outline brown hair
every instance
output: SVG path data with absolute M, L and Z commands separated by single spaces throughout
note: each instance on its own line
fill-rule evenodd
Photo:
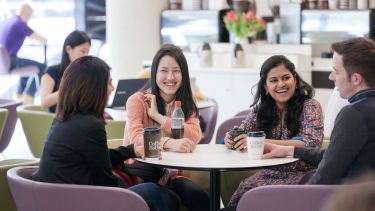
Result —
M 355 73 L 361 74 L 365 82 L 368 86 L 373 87 L 375 86 L 375 43 L 373 40 L 365 38 L 355 38 L 339 42 L 333 43 L 332 46 L 333 51 L 342 56 L 343 65 L 347 72 L 349 77 L 350 76 Z
M 85 56 L 76 60 L 69 65 L 65 71 L 62 78 L 59 90 L 56 118 L 61 121 L 65 121 L 71 119 L 74 115 L 79 113 L 84 114 L 91 114 L 104 121 L 104 111 L 108 98 L 108 82 L 110 75 L 110 68 L 105 62 L 98 58 L 90 56 Z

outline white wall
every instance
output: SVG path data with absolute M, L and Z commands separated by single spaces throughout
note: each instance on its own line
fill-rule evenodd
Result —
M 138 73 L 142 66 L 142 61 L 147 60 L 151 60 L 153 56 L 160 46 L 160 12 L 168 7 L 168 0 L 137 0 L 137 3 L 133 0 L 106 0 L 106 7 L 107 29 L 108 58 L 108 62 L 112 68 L 112 76 L 114 79 L 114 84 L 117 84 L 117 80 L 124 78 L 133 78 Z M 256 0 L 257 6 L 257 16 L 271 16 L 267 1 L 261 0 Z
M 163 9 L 167 8 L 167 0 L 107 0 L 106 3 L 107 33 L 108 53 L 109 57 L 108 62 L 112 69 L 112 76 L 114 80 L 114 84 L 117 84 L 117 80 L 125 78 L 134 78 L 141 68 L 143 60 L 152 58 L 160 46 L 160 14 Z

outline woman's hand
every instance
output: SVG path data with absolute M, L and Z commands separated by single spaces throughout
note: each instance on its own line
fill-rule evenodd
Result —
M 247 147 L 247 134 L 241 134 L 234 138 L 234 142 L 235 142 L 234 148 L 238 151 L 241 151 L 246 149 Z
M 134 145 L 134 152 L 136 156 L 137 157 L 141 158 L 144 157 L 144 146 L 142 145 L 143 146 L 139 146 L 135 144 Z
M 168 150 L 176 152 L 189 153 L 194 151 L 196 147 L 196 145 L 194 142 L 187 138 L 184 138 L 180 139 L 171 139 L 167 142 L 165 144 L 164 148 L 168 149 Z
M 153 119 L 155 119 L 155 116 L 159 114 L 157 107 L 156 98 L 156 96 L 152 94 L 145 94 L 144 97 L 144 101 L 148 104 L 148 108 L 147 112 L 149 117 Z
M 232 146 L 235 142 L 234 148 L 238 151 L 240 151 L 246 149 L 247 145 L 246 141 L 247 139 L 247 134 L 242 134 L 234 138 L 234 140 L 233 141 L 231 135 L 227 132 L 224 140 L 225 144 L 228 149 L 232 149 Z
M 229 133 L 228 131 L 225 135 L 224 140 L 225 145 L 228 149 L 232 149 L 232 147 L 233 143 L 234 143 L 230 134 Z
M 148 104 L 148 108 L 147 113 L 150 118 L 157 122 L 161 125 L 164 123 L 165 117 L 159 113 L 157 106 L 156 99 L 155 95 L 151 94 L 145 94 L 144 97 L 144 101 Z

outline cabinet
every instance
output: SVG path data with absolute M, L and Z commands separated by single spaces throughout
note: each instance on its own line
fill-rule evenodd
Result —
M 251 89 L 259 81 L 259 70 L 247 68 L 191 68 L 190 73 L 191 77 L 195 77 L 197 85 L 204 95 L 207 97 L 213 98 L 217 101 L 219 110 L 218 113 L 218 124 L 231 117 L 242 110 L 248 109 L 253 100 L 253 96 L 250 91 L 256 92 L 256 88 Z

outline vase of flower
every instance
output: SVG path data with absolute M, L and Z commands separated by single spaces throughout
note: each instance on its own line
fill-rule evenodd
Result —
M 230 10 L 224 17 L 224 21 L 226 29 L 232 34 L 233 34 L 236 39 L 241 40 L 247 40 L 249 36 L 250 37 L 255 37 L 257 33 L 265 30 L 265 21 L 261 18 L 256 18 L 255 14 L 252 10 L 246 13 L 242 12 L 235 12 L 234 10 Z

